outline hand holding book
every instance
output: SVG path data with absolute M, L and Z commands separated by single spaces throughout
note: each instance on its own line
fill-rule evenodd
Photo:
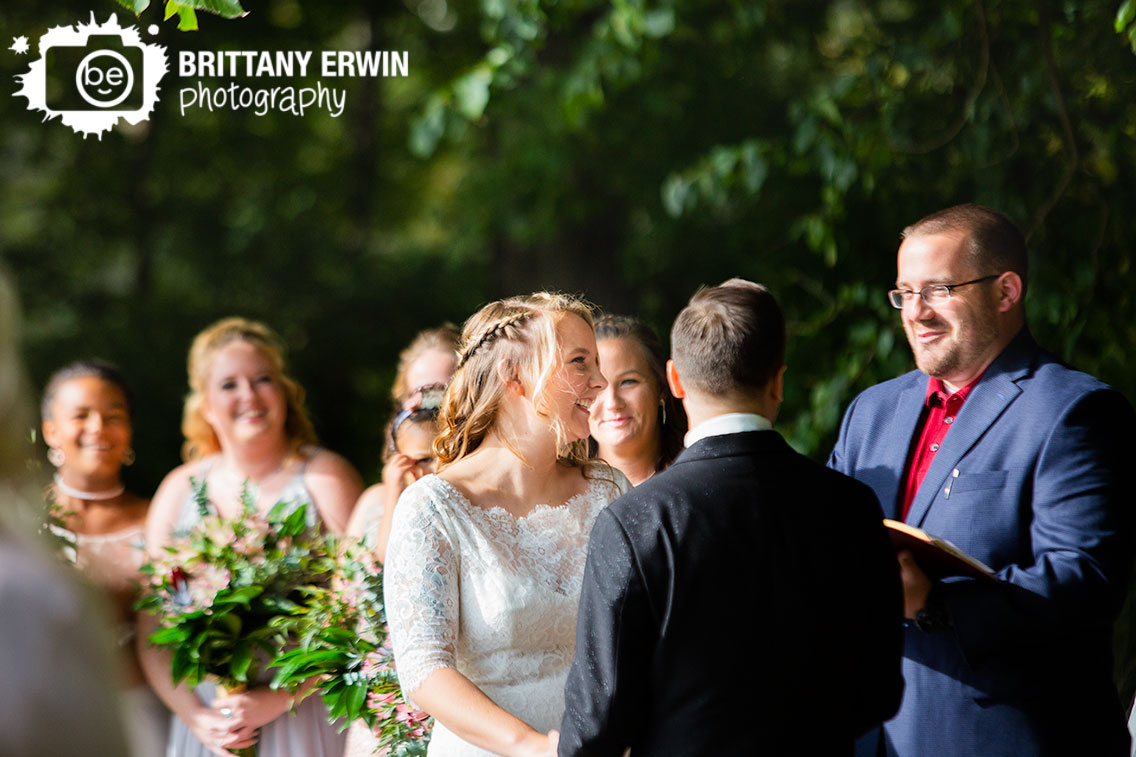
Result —
M 995 580 L 993 570 L 978 560 L 965 553 L 950 542 L 913 526 L 895 520 L 883 519 L 896 552 L 907 550 L 911 552 L 919 566 L 933 581 L 946 577 L 959 576 Z

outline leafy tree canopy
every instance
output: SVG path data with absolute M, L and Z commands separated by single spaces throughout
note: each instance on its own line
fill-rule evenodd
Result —
M 34 382 L 69 360 L 97 354 L 120 363 L 139 389 L 137 489 L 149 490 L 176 461 L 185 354 L 192 335 L 217 317 L 237 313 L 264 320 L 283 334 L 324 440 L 376 480 L 395 355 L 418 329 L 463 318 L 489 298 L 546 287 L 583 292 L 607 309 L 641 315 L 663 332 L 695 287 L 738 275 L 764 282 L 778 295 L 790 322 L 788 392 L 780 426 L 798 449 L 823 460 L 843 410 L 858 390 L 912 367 L 901 329 L 883 294 L 892 285 L 899 229 L 927 213 L 971 200 L 1002 209 L 1027 231 L 1033 257 L 1028 310 L 1033 333 L 1055 353 L 1136 397 L 1136 380 L 1125 359 L 1136 350 L 1132 265 L 1136 199 L 1136 2 L 840 0 L 660 0 L 342 2 L 325 7 L 285 0 L 207 2 L 128 5 L 144 26 L 166 16 L 157 39 L 171 50 L 394 49 L 409 53 L 408 77 L 337 80 L 349 98 L 342 117 L 180 108 L 175 64 L 152 120 L 88 141 L 25 110 L 22 98 L 2 98 L 0 250 L 18 279 L 27 313 L 26 348 Z M 0 7 L 2 28 L 29 36 L 88 17 L 92 6 L 71 0 L 47 5 L 20 2 Z M 9 51 L 1 58 L 8 76 L 24 72 L 28 60 Z

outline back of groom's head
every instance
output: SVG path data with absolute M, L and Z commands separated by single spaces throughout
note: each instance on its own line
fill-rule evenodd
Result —
M 783 315 L 773 295 L 764 286 L 739 278 L 733 278 L 717 286 L 699 289 L 676 318 L 671 335 L 671 348 L 674 365 L 686 388 L 707 395 L 748 395 L 762 389 L 777 376 L 784 363 L 785 343 L 785 327 Z

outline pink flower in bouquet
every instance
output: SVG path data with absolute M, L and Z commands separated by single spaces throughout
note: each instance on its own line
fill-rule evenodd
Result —
M 372 551 L 366 550 L 355 556 L 355 558 L 360 565 L 360 569 L 363 573 L 373 575 L 381 571 L 381 566 L 377 561 Z
M 361 671 L 364 676 L 369 679 L 375 678 L 377 674 L 390 668 L 389 659 L 381 650 L 368 653 L 364 658 Z
M 410 731 L 411 738 L 418 738 L 424 735 L 429 724 L 428 716 L 424 713 L 404 704 L 396 705 L 396 720 L 404 724 Z
M 231 524 L 218 516 L 210 516 L 202 521 L 201 528 L 202 532 L 207 539 L 213 543 L 218 545 L 231 543 L 235 536 L 233 528 Z
M 207 609 L 212 605 L 217 593 L 228 586 L 231 578 L 230 570 L 214 565 L 204 565 L 190 583 L 190 594 L 194 603 L 198 608 Z
M 394 707 L 401 701 L 398 692 L 371 692 L 368 696 L 368 705 L 373 710 L 384 712 Z
M 235 540 L 232 544 L 232 548 L 234 552 L 248 560 L 251 565 L 264 565 L 266 558 L 263 537 L 257 534 L 245 534 Z

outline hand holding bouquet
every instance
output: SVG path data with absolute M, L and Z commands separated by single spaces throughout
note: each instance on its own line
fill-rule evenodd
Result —
M 272 665 L 281 667 L 272 685 L 289 686 L 319 675 L 317 690 L 327 705 L 330 718 L 344 717 L 346 722 L 361 719 L 377 738 L 379 748 L 392 757 L 425 756 L 431 719 L 404 702 L 393 666 L 393 656 L 386 644 L 387 630 L 382 599 L 382 572 L 371 551 L 364 544 L 353 544 L 343 549 L 338 558 L 335 580 L 329 585 L 312 591 L 303 611 L 293 616 L 294 634 L 301 639 L 299 646 L 278 656 Z
M 229 520 L 211 511 L 203 482 L 194 482 L 195 496 L 201 517 L 197 526 L 165 548 L 166 553 L 141 569 L 148 577 L 137 607 L 158 617 L 159 629 L 148 638 L 151 644 L 171 650 L 171 673 L 174 685 L 184 682 L 191 686 L 209 680 L 234 693 L 256 683 L 261 661 L 270 662 L 299 640 L 292 635 L 292 617 L 303 608 L 309 595 L 329 583 L 335 564 L 328 538 L 308 527 L 307 505 L 280 502 L 264 516 L 257 515 L 255 500 L 244 490 L 241 516 Z

